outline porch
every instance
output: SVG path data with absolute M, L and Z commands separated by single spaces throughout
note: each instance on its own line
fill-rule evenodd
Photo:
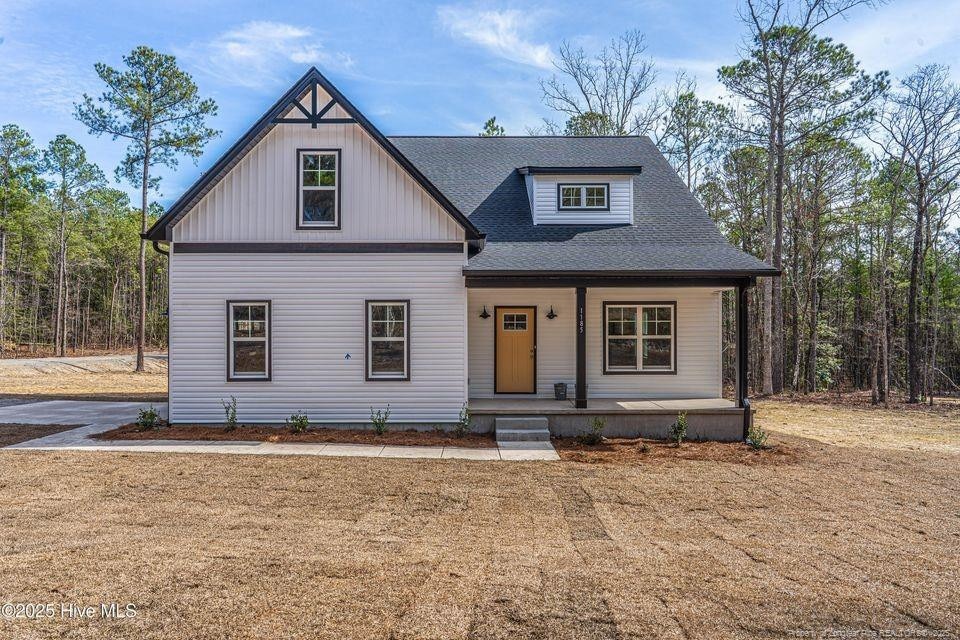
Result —
M 688 425 L 687 437 L 691 439 L 730 440 L 741 440 L 745 411 L 733 401 L 722 398 L 656 399 L 625 399 L 603 398 L 591 399 L 587 408 L 576 408 L 574 399 L 558 400 L 543 398 L 499 398 L 470 398 L 468 405 L 474 429 L 481 431 L 493 430 L 497 417 L 516 416 L 541 416 L 547 418 L 553 436 L 574 436 L 589 428 L 594 418 L 602 418 L 605 423 L 604 433 L 611 437 L 633 437 L 639 434 L 650 437 L 667 437 L 670 427 L 681 412 L 686 413 Z
M 606 435 L 664 437 L 680 412 L 687 413 L 689 438 L 736 440 L 745 437 L 752 416 L 746 391 L 746 296 L 754 281 L 750 277 L 622 278 L 573 276 L 525 278 L 468 274 L 469 405 L 475 429 L 492 429 L 498 417 L 546 416 L 552 435 L 575 435 L 587 429 L 595 416 L 604 419 Z M 734 291 L 736 347 L 725 351 L 722 335 L 723 292 Z M 735 380 L 724 381 L 725 359 L 733 356 Z M 567 385 L 568 400 L 558 401 L 553 399 L 555 385 Z M 734 391 L 725 399 L 725 388 Z

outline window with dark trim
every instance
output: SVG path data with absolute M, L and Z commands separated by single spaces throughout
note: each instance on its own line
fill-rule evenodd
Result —
M 410 380 L 410 339 L 409 335 L 410 323 L 409 312 L 410 306 L 408 300 L 368 300 L 366 304 L 366 380 Z
M 558 184 L 558 210 L 609 210 L 609 184 L 603 183 L 599 184 Z
M 323 228 L 340 229 L 340 150 L 302 149 L 298 151 L 298 214 L 297 227 L 301 229 Z
M 605 302 L 603 306 L 604 312 L 604 373 L 676 373 L 675 319 L 677 305 L 673 302 L 637 303 L 633 302 Z
M 271 306 L 269 301 L 227 301 L 227 344 L 228 348 L 227 381 L 258 380 L 269 380 L 271 373 L 271 351 L 270 338 Z

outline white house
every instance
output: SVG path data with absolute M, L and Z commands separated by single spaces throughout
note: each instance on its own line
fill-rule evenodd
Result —
M 739 350 L 746 349 L 746 292 L 758 277 L 776 273 L 771 267 L 729 245 L 650 140 L 644 137 L 386 137 L 316 69 L 311 69 L 144 234 L 169 255 L 169 414 L 172 422 L 222 423 L 222 401 L 236 397 L 241 421 L 274 423 L 303 410 L 314 424 L 366 424 L 372 408 L 391 408 L 393 422 L 423 425 L 454 423 L 468 405 L 476 428 L 489 428 L 497 416 L 544 415 L 556 433 L 576 430 L 601 413 L 616 432 L 661 432 L 680 410 L 688 411 L 694 435 L 738 439 L 749 418 L 745 359 L 741 359 L 734 402 L 722 399 L 720 291 L 739 291 Z M 570 400 L 554 400 L 556 383 L 569 384 Z

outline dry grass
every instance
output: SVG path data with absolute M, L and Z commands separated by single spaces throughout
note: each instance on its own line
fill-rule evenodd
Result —
M 899 405 L 891 409 L 871 406 L 867 395 L 846 396 L 840 403 L 833 397 L 817 397 L 805 402 L 798 399 L 765 400 L 756 402 L 756 421 L 764 428 L 846 447 L 864 446 L 885 449 L 947 452 L 960 454 L 960 405 L 954 400 L 943 400 L 931 407 L 923 405 Z
M 0 621 L 0 637 L 166 638 L 676 638 L 817 637 L 847 632 L 870 638 L 892 630 L 904 637 L 954 637 L 960 630 L 960 454 L 938 449 L 923 452 L 834 445 L 775 433 L 772 442 L 794 456 L 787 464 L 751 464 L 728 456 L 736 445 L 690 445 L 679 452 L 728 447 L 720 458 L 623 460 L 618 464 L 534 463 L 153 454 L 0 452 L 0 601 L 97 603 L 103 600 L 136 603 L 140 614 L 133 620 Z M 761 408 L 761 419 L 788 421 L 772 403 Z
M 62 373 L 55 375 L 33 375 L 11 374 L 0 375 L 0 397 L 12 397 L 42 400 L 64 399 L 81 400 L 108 400 L 157 402 L 165 400 L 167 395 L 167 377 L 165 371 L 157 372 L 135 373 L 131 372 L 103 372 Z

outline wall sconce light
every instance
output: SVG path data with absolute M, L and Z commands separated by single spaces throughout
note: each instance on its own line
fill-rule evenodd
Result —
M 487 310 L 485 304 L 482 311 L 478 316 L 483 319 L 487 319 L 491 316 L 490 315 Z
M 546 318 L 550 319 L 551 320 L 557 317 L 557 316 L 551 304 L 551 306 L 547 314 L 546 313 Z

